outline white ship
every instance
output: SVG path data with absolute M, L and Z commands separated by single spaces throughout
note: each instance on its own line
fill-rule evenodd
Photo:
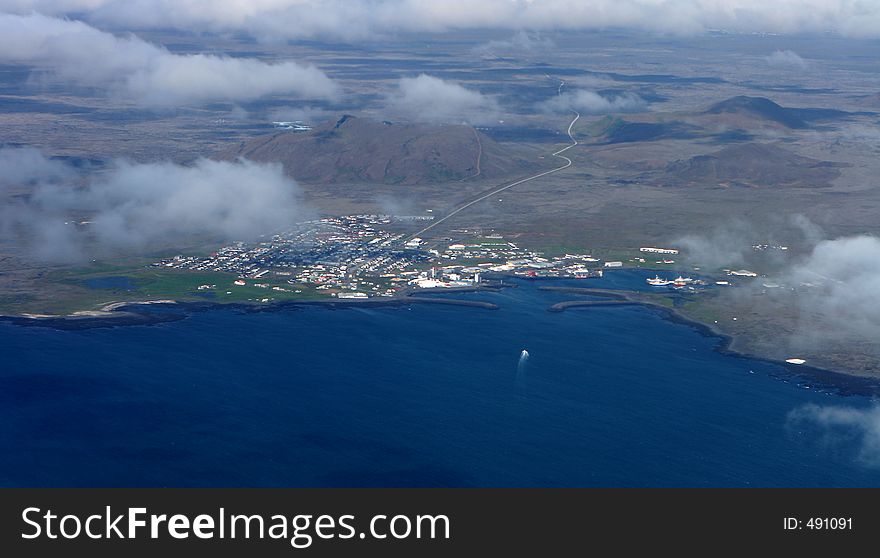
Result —
M 671 285 L 672 281 L 665 279 L 659 278 L 659 276 L 655 276 L 654 278 L 649 278 L 646 280 L 649 285 L 654 286 L 666 286 Z

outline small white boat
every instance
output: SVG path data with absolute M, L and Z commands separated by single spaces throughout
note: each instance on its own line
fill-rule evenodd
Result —
M 801 365 L 805 363 L 806 361 L 805 359 L 797 358 L 790 358 L 785 360 L 785 362 L 790 364 Z

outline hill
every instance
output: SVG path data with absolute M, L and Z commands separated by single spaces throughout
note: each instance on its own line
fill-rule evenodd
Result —
M 260 162 L 281 162 L 289 176 L 306 183 L 365 182 L 400 184 L 434 183 L 461 180 L 476 176 L 494 178 L 530 171 L 538 167 L 537 159 L 521 147 L 503 146 L 471 127 L 464 125 L 436 125 L 382 122 L 345 115 L 335 121 L 322 125 L 307 133 L 285 132 L 254 138 L 223 154 L 223 158 L 243 157 Z
M 771 144 L 748 143 L 739 145 L 732 145 L 712 154 L 695 156 L 689 159 L 675 161 L 667 165 L 663 183 L 668 185 L 691 186 L 701 185 L 708 186 L 738 186 L 783 188 L 784 187 L 821 187 L 830 186 L 832 181 L 839 175 L 838 164 L 801 156 Z
M 696 129 L 688 124 L 677 122 L 633 122 L 620 118 L 606 117 L 591 125 L 587 131 L 601 143 L 610 144 L 665 140 L 670 139 L 691 139 L 696 137 Z
M 710 114 L 735 114 L 775 122 L 789 128 L 795 129 L 806 128 L 808 124 L 792 110 L 785 108 L 769 99 L 761 97 L 738 96 L 720 102 L 710 107 L 705 113 Z
M 849 112 L 834 109 L 818 108 L 796 108 L 784 107 L 769 99 L 762 97 L 736 96 L 713 105 L 703 113 L 707 115 L 718 115 L 744 119 L 751 122 L 752 126 L 744 126 L 747 130 L 755 125 L 766 124 L 776 125 L 791 129 L 805 129 L 815 122 L 840 119 L 852 116 Z

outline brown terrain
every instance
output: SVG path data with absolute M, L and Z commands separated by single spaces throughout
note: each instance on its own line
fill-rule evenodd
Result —
M 842 164 L 823 161 L 797 155 L 774 144 L 748 143 L 729 146 L 708 155 L 699 155 L 688 159 L 675 161 L 667 165 L 664 185 L 697 186 L 732 186 L 784 188 L 789 187 L 828 187 L 840 174 L 838 169 Z
M 465 229 L 491 230 L 548 254 L 582 252 L 619 260 L 645 244 L 678 246 L 682 236 L 705 236 L 743 220 L 741 244 L 778 243 L 792 247 L 788 254 L 809 253 L 810 241 L 788 222 L 795 215 L 815 224 L 824 238 L 879 233 L 880 191 L 876 187 L 880 150 L 876 143 L 880 82 L 871 59 L 849 56 L 844 66 L 816 59 L 809 70 L 790 75 L 767 66 L 764 57 L 778 46 L 769 38 L 723 38 L 709 50 L 703 42 L 675 56 L 626 40 L 598 49 L 591 42 L 560 44 L 551 57 L 543 51 L 500 57 L 474 56 L 468 41 L 423 49 L 415 45 L 404 52 L 376 43 L 364 57 L 301 44 L 289 45 L 286 55 L 309 58 L 338 78 L 351 95 L 345 102 L 323 105 L 313 117 L 286 111 L 303 103 L 283 97 L 250 104 L 234 115 L 229 107 L 200 107 L 174 112 L 133 110 L 121 103 L 109 107 L 106 98 L 57 97 L 50 88 L 36 91 L 23 82 L 0 95 L 5 140 L 10 144 L 35 146 L 54 156 L 147 161 L 169 159 L 186 164 L 204 155 L 278 162 L 299 182 L 306 202 L 322 216 L 381 211 L 442 216 L 471 200 L 559 163 L 550 154 L 566 145 L 570 114 L 544 112 L 536 108 L 557 94 L 580 89 L 610 96 L 630 91 L 647 101 L 643 112 L 584 113 L 572 131 L 579 144 L 565 153 L 574 164 L 561 172 L 521 184 L 466 208 L 425 235 L 427 243 L 447 243 Z M 831 340 L 807 349 L 788 342 L 803 322 L 820 331 L 824 326 L 803 318 L 794 304 L 770 304 L 760 291 L 752 298 L 704 297 L 680 311 L 737 337 L 737 348 L 773 358 L 795 354 L 817 365 L 856 374 L 879 376 L 880 363 L 874 339 Z M 494 97 L 504 110 L 482 127 L 404 123 L 383 101 L 399 80 L 423 71 Z M 0 245 L 0 300 L 9 311 L 37 311 L 46 306 L 70 311 L 84 308 L 72 285 L 57 281 L 50 266 L 31 261 L 23 244 Z M 730 59 L 730 42 L 769 43 L 744 66 L 718 62 Z M 270 122 L 300 118 L 315 127 L 308 133 L 273 130 Z M 222 49 L 252 50 L 254 45 L 223 42 Z M 770 275 L 774 268 L 743 264 Z M 455 60 L 457 65 L 443 68 L 442 60 Z
M 531 172 L 538 167 L 537 159 L 530 150 L 499 144 L 473 128 L 465 125 L 432 125 L 388 122 L 345 115 L 305 133 L 284 132 L 253 138 L 220 155 L 226 158 L 242 157 L 260 162 L 280 162 L 291 177 L 306 183 L 363 182 L 407 185 L 458 181 L 476 177 L 491 179 Z

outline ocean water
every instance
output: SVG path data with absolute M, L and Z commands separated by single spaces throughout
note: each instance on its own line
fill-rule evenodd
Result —
M 872 486 L 880 485 L 880 456 L 872 442 L 877 422 L 872 399 L 821 387 L 770 363 L 721 354 L 715 350 L 720 341 L 641 307 L 580 308 L 552 314 L 546 307 L 574 296 L 537 290 L 539 283 L 524 281 L 502 292 L 455 295 L 498 303 L 500 310 L 434 305 L 334 310 L 312 307 L 255 313 L 226 308 L 197 312 L 181 321 L 156 325 L 66 331 L 0 324 L 0 486 Z M 640 284 L 644 279 L 619 275 L 613 280 Z

